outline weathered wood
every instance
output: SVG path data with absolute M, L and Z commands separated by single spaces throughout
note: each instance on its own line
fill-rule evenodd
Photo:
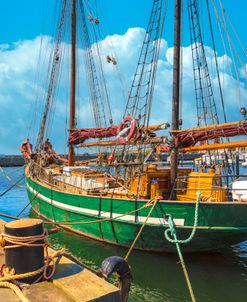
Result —
M 247 147 L 247 140 L 240 140 L 242 141 L 230 142 L 223 143 L 211 144 L 203 145 L 187 147 L 181 149 L 179 150 L 185 153 L 188 152 L 195 152 L 209 150 L 216 150 L 234 148 Z

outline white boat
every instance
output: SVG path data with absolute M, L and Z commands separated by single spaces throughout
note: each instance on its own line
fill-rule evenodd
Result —
M 234 201 L 238 201 L 245 202 L 247 201 L 247 175 L 239 178 L 235 181 L 233 182 L 232 187 L 232 196 Z M 247 166 L 247 163 L 246 164 Z

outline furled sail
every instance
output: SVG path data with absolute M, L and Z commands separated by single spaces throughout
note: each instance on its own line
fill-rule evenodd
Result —
M 117 135 L 117 131 L 118 127 L 116 126 L 109 126 L 111 127 L 103 128 L 86 128 L 76 129 L 70 133 L 69 144 L 73 144 L 74 145 L 82 143 L 86 140 L 90 138 L 101 138 L 112 137 Z
M 199 142 L 205 142 L 209 140 L 216 140 L 223 137 L 231 137 L 243 135 L 247 135 L 247 121 L 240 121 L 238 122 L 233 122 L 202 127 L 186 129 L 182 130 L 175 131 L 171 131 L 171 132 L 175 139 L 175 146 L 179 148 L 194 146 Z

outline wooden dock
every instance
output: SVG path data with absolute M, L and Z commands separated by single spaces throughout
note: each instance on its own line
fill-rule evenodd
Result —
M 52 301 L 65 302 L 80 302 L 84 301 L 105 302 L 120 302 L 120 292 L 118 288 L 99 277 L 87 269 L 77 264 L 65 257 L 62 257 L 57 267 L 56 272 L 51 281 L 47 281 L 25 286 L 23 289 L 23 293 L 30 301 L 41 302 L 48 302 Z M 22 300 L 14 293 L 14 291 L 8 288 L 0 288 L 0 300 L 6 302 L 18 302 Z M 4 264 L 4 252 L 2 248 L 0 248 L 0 265 Z M 2 233 L 5 221 L 0 220 L 0 232 Z

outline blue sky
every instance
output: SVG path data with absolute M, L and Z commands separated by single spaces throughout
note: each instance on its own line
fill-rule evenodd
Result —
M 37 70 L 37 60 L 41 33 L 46 36 L 47 49 L 52 49 L 52 42 L 48 39 L 52 32 L 55 7 L 58 0 L 11 0 L 1 1 L 0 8 L 0 109 L 0 153 L 19 154 L 18 148 L 23 139 L 27 136 L 28 123 L 34 119 L 32 111 L 36 97 L 34 86 L 38 84 L 34 80 Z M 100 16 L 100 21 L 103 28 L 104 38 L 110 34 L 119 59 L 119 65 L 129 88 L 131 81 L 137 60 L 142 40 L 152 4 L 152 0 L 127 0 L 123 1 L 103 0 L 97 0 Z M 162 54 L 158 72 L 154 104 L 154 122 L 170 121 L 170 113 L 169 109 L 171 96 L 173 21 L 172 9 L 174 1 L 170 0 L 168 8 L 161 50 Z M 191 101 L 194 97 L 193 92 L 193 80 L 191 72 L 191 59 L 188 35 L 188 30 L 184 30 L 185 41 L 183 45 L 188 47 L 184 49 L 184 81 L 185 85 L 183 106 L 185 125 L 190 126 L 189 121 L 196 120 L 191 111 Z M 246 21 L 247 1 L 239 0 L 222 0 L 225 7 L 245 47 L 247 43 L 246 32 Z M 235 98 L 236 80 L 222 70 L 229 112 L 235 112 L 245 102 L 247 107 L 246 88 L 241 87 L 244 95 L 242 102 L 234 103 Z M 59 152 L 63 152 L 64 136 L 58 131 L 59 121 L 51 139 Z M 113 102 L 115 115 L 117 119 L 121 117 L 121 105 Z M 106 65 L 108 77 L 111 81 L 111 87 L 116 83 L 112 70 Z M 85 109 L 81 114 L 87 127 L 91 125 L 87 123 L 89 105 L 85 105 Z M 224 62 L 224 51 L 221 46 L 218 54 L 220 62 Z M 64 105 L 57 104 L 58 115 L 64 113 L 65 109 Z M 107 37 L 102 43 L 102 47 L 107 50 Z M 208 58 L 212 57 L 212 50 L 208 47 L 207 52 Z M 113 100 L 119 93 L 112 88 Z M 203 21 L 202 25 L 203 31 L 208 31 Z M 232 119 L 238 118 L 237 114 L 231 114 Z M 164 113 L 160 110 L 160 104 L 165 108 Z M 206 18 L 206 13 L 202 12 L 202 17 Z M 205 0 L 199 0 L 200 4 Z
M 50 33 L 49 17 L 52 17 L 54 10 L 55 4 L 57 0 L 10 0 L 6 1 L 1 1 L 0 8 L 1 13 L 0 24 L 1 31 L 0 34 L 0 40 L 1 44 L 14 42 L 21 39 L 32 39 L 39 35 L 44 30 L 43 26 L 44 20 L 44 13 L 46 13 L 46 18 L 47 26 L 45 30 L 46 35 Z M 145 28 L 149 13 L 152 4 L 152 0 L 126 0 L 118 1 L 110 0 L 95 0 L 99 3 L 100 11 L 103 21 L 107 22 L 108 34 L 124 34 L 128 28 L 135 27 L 141 27 Z M 222 0 L 223 4 L 231 18 L 232 21 L 236 29 L 242 40 L 246 39 L 246 21 L 247 1 L 239 0 Z M 168 7 L 167 25 L 172 21 L 173 0 L 169 0 Z M 171 44 L 173 35 L 171 30 L 166 30 L 164 36 Z M 199 0 L 201 2 L 207 0 Z

